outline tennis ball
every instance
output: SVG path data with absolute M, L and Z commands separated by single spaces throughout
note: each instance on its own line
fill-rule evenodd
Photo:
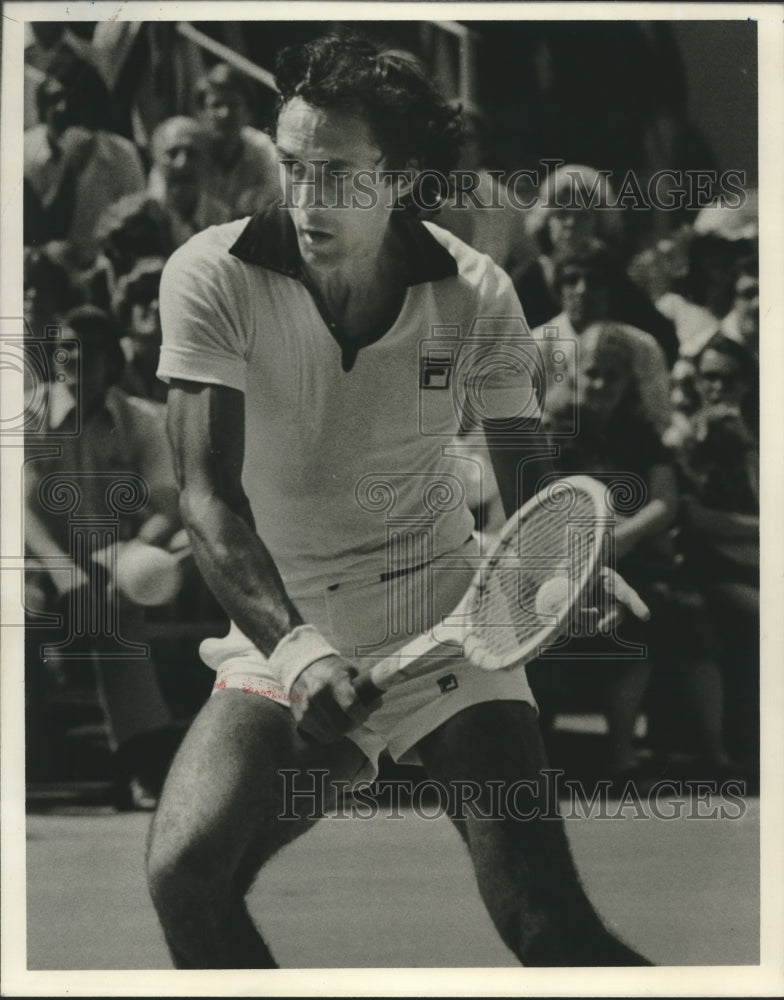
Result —
M 562 576 L 556 576 L 545 581 L 538 589 L 535 600 L 535 609 L 538 614 L 554 615 L 562 611 L 566 606 L 569 595 L 569 582 L 567 578 Z
M 177 558 L 163 549 L 136 541 L 120 547 L 117 562 L 117 584 L 121 592 L 132 602 L 145 606 L 161 606 L 171 601 L 178 593 L 182 583 L 182 571 Z

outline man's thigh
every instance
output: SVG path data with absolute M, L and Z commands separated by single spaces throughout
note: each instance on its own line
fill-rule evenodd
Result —
M 442 784 L 449 798 L 450 816 L 468 845 L 481 892 L 494 918 L 504 920 L 524 910 L 532 924 L 549 919 L 568 898 L 568 906 L 582 913 L 590 912 L 581 890 L 549 778 L 547 759 L 534 708 L 522 702 L 496 701 L 474 705 L 448 720 L 418 744 L 421 760 L 430 777 Z
M 253 857 L 256 867 L 309 826 L 331 805 L 330 791 L 332 780 L 351 781 L 367 762 L 363 754 L 347 738 L 330 745 L 307 744 L 298 737 L 290 711 L 266 698 L 229 689 L 213 695 L 195 719 L 171 767 L 152 826 L 150 846 L 159 864 L 168 857 L 189 857 L 192 862 L 235 873 Z
M 518 781 L 539 778 L 548 764 L 535 709 L 530 703 L 518 700 L 494 700 L 472 705 L 444 722 L 438 729 L 424 737 L 417 746 L 422 762 L 434 778 L 483 781 L 494 780 Z
M 486 886 L 511 880 L 519 882 L 513 889 L 521 891 L 548 878 L 567 883 L 576 876 L 548 771 L 548 763 L 534 708 L 524 702 L 494 701 L 474 705 L 455 715 L 418 744 L 420 758 L 430 777 L 440 783 L 449 802 L 449 813 L 469 846 L 475 867 L 485 874 Z

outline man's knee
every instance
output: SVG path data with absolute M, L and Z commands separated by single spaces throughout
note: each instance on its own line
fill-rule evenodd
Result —
M 229 885 L 226 874 L 222 869 L 220 852 L 212 851 L 195 837 L 189 838 L 167 834 L 153 823 L 147 847 L 146 862 L 147 883 L 156 908 L 163 912 L 179 905 L 189 905 L 189 901 L 195 893 L 203 892 L 211 884 L 216 890 L 222 885 Z

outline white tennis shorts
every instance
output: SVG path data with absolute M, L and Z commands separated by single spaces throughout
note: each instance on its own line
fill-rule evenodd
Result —
M 479 553 L 478 543 L 471 537 L 460 550 L 438 558 L 425 566 L 389 579 L 376 578 L 335 584 L 312 596 L 291 597 L 305 621 L 315 625 L 336 649 L 365 674 L 375 661 L 396 650 L 452 611 L 467 589 L 476 567 L 468 560 Z M 448 719 L 471 705 L 498 700 L 523 701 L 537 708 L 523 666 L 493 672 L 483 671 L 464 659 L 450 654 L 418 664 L 386 693 L 377 709 L 347 736 L 363 751 L 371 764 L 360 777 L 368 781 L 377 775 L 379 754 L 385 749 L 399 763 L 420 763 L 415 748 L 418 742 Z M 261 652 L 233 623 L 228 635 L 221 639 L 206 639 L 200 650 L 202 658 L 217 674 L 213 693 L 232 687 L 289 706 L 289 694 Z

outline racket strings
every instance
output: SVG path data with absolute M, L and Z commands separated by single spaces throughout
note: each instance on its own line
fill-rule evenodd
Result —
M 512 526 L 512 530 L 502 538 L 477 587 L 476 604 L 472 611 L 471 645 L 480 644 L 488 656 L 511 660 L 519 658 L 521 646 L 538 643 L 562 621 L 577 600 L 586 582 L 586 576 L 592 564 L 599 532 L 593 499 L 579 494 L 570 509 L 562 511 L 548 509 L 540 505 Z M 544 614 L 536 611 L 536 599 L 542 585 L 553 578 L 560 578 L 565 582 L 555 590 L 555 598 Z

